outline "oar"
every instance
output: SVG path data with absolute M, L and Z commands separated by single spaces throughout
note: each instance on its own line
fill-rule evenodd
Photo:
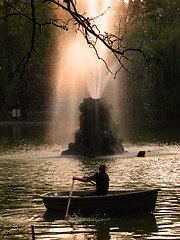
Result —
M 96 182 L 92 180 L 92 181 L 89 182 L 96 186 Z
M 74 184 L 74 180 L 72 181 L 71 190 L 69 196 L 69 198 L 67 206 L 65 218 L 69 217 L 68 216 L 69 209 L 72 195 Z

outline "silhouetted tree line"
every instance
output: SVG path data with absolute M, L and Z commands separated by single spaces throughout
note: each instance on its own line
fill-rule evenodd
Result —
M 129 110 L 130 119 L 134 121 L 146 122 L 155 121 L 179 121 L 180 119 L 180 71 L 179 64 L 180 66 L 180 0 L 174 1 L 150 1 L 142 1 L 141 8 L 138 3 L 138 11 L 136 7 L 136 13 L 133 20 L 132 19 L 130 33 L 128 39 L 136 44 L 137 39 L 143 39 L 142 48 L 147 58 L 152 58 L 148 65 L 145 66 L 143 62 L 137 62 L 137 64 L 133 66 L 134 71 L 141 72 L 141 78 L 136 78 L 125 73 L 124 79 L 126 102 L 125 108 Z M 132 66 L 128 65 L 130 69 Z
M 3 0 L 0 4 L 0 30 L 2 33 L 0 39 L 0 47 L 1 51 L 0 60 L 0 104 L 1 108 L 11 108 L 19 106 L 25 112 L 27 108 L 30 110 L 35 109 L 39 110 L 48 106 L 51 99 L 53 82 L 50 77 L 49 66 L 53 67 L 53 60 L 50 54 L 54 45 L 54 30 L 58 28 L 67 31 L 70 27 L 81 32 L 85 38 L 88 45 L 93 48 L 99 58 L 99 54 L 96 48 L 97 41 L 101 41 L 111 52 L 113 57 L 117 62 L 117 68 L 114 76 L 120 81 L 123 88 L 124 109 L 130 114 L 131 120 L 135 121 L 178 120 L 180 114 L 179 75 L 180 37 L 179 18 L 180 0 L 161 0 L 157 1 L 149 0 L 143 1 L 137 0 L 130 0 L 128 5 L 121 1 L 112 0 L 112 4 L 116 6 L 116 23 L 112 33 L 102 33 L 95 24 L 94 18 L 91 18 L 84 13 L 79 12 L 77 4 L 79 0 L 66 0 L 62 1 L 54 0 L 46 0 L 42 1 L 34 0 Z M 108 70 L 111 71 L 104 59 L 101 59 L 105 64 Z M 55 28 L 49 28 L 50 25 Z
M 53 40 L 52 38 L 53 32 L 47 28 L 43 28 L 36 31 L 34 29 L 31 18 L 31 1 L 17 1 L 3 0 L 0 4 L 1 21 L 0 22 L 0 68 L 0 110 L 3 111 L 11 110 L 14 108 L 20 108 L 22 118 L 27 119 L 27 112 L 31 110 L 43 110 L 49 106 L 52 89 L 52 82 L 51 84 L 48 65 L 52 62 L 50 58 L 50 54 L 52 50 Z M 48 9 L 39 1 L 35 1 L 36 5 L 36 12 L 38 20 L 43 22 L 50 18 Z M 23 12 L 23 14 L 19 14 L 19 12 Z

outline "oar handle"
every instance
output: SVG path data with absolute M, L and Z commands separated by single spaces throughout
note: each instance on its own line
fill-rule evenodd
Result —
M 89 182 L 92 183 L 94 185 L 96 185 L 96 182 L 92 180 L 92 181 Z
M 70 195 L 72 195 L 74 184 L 74 179 L 72 182 L 71 188 Z
M 71 190 L 69 194 L 69 197 L 66 211 L 65 218 L 69 217 L 68 216 L 69 209 L 72 195 L 74 184 L 74 180 L 72 181 Z

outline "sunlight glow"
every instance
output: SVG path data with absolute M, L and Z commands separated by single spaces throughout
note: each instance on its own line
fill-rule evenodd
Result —
M 93 48 L 89 47 L 86 41 L 83 37 L 81 33 L 77 32 L 67 31 L 64 36 L 60 36 L 57 40 L 56 63 L 55 70 L 56 88 L 54 104 L 55 113 L 53 114 L 54 122 L 57 126 L 57 130 L 56 133 L 60 132 L 65 134 L 67 137 L 73 133 L 73 129 L 78 125 L 78 116 L 79 114 L 78 109 L 79 105 L 83 98 L 91 96 L 91 97 L 96 99 L 101 97 L 104 90 L 110 78 L 113 79 L 112 75 L 108 73 L 107 69 L 103 61 L 99 60 Z M 81 0 L 77 2 L 77 8 L 80 13 L 90 17 L 95 17 L 94 22 L 103 35 L 105 31 L 110 32 L 113 25 L 113 15 L 111 6 L 112 4 L 112 0 L 107 0 L 103 1 L 99 0 L 95 1 L 89 0 L 85 1 Z M 96 47 L 98 51 L 99 57 L 108 62 L 109 53 L 106 47 L 101 42 L 97 42 Z M 94 39 L 92 35 L 90 39 Z
M 118 0 L 118 2 L 125 1 L 123 2 L 127 4 L 129 1 L 130 0 Z

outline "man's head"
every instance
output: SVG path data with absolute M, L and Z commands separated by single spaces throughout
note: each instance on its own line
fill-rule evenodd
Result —
M 101 172 L 105 172 L 106 170 L 106 166 L 104 165 L 100 165 L 99 168 L 100 173 Z

